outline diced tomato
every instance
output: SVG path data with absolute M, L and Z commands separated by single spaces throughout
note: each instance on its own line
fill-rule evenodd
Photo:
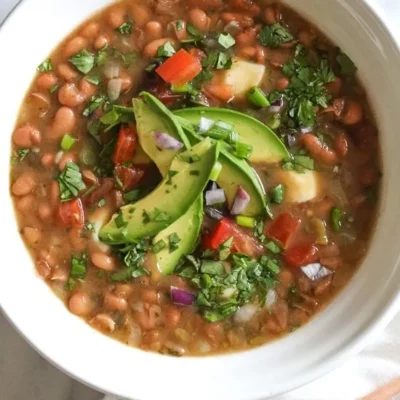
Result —
M 312 244 L 300 244 L 289 249 L 285 251 L 283 256 L 285 261 L 292 267 L 300 267 L 317 261 L 319 256 L 318 255 L 318 248 Z
M 134 154 L 136 148 L 137 142 L 137 136 L 136 129 L 132 126 L 127 127 L 123 125 L 120 129 L 113 158 L 113 162 L 116 164 L 123 163 L 127 162 L 131 160 Z
M 155 86 L 148 88 L 148 92 L 152 93 L 154 95 L 164 104 L 168 106 L 173 105 L 185 97 L 185 94 L 179 93 L 173 93 L 165 83 L 164 82 L 161 84 L 159 84 Z
M 240 228 L 233 222 L 226 218 L 224 218 L 219 221 L 215 230 L 212 234 L 210 240 L 210 248 L 216 250 L 222 244 L 227 241 L 231 237 L 233 237 L 233 242 L 232 249 L 238 252 L 246 254 L 253 257 L 261 255 L 264 251 L 263 245 L 251 235 L 245 232 Z
M 114 179 L 112 178 L 104 178 L 100 184 L 95 190 L 84 197 L 84 201 L 87 206 L 91 206 L 92 204 L 96 203 L 110 193 L 114 186 Z
M 201 238 L 202 247 L 205 249 L 212 249 L 211 242 L 211 236 L 208 234 L 203 234 Z
M 280 242 L 283 248 L 287 248 L 291 239 L 299 227 L 301 222 L 288 213 L 282 213 L 276 217 L 271 226 L 266 230 L 266 235 Z
M 74 227 L 82 227 L 84 223 L 84 212 L 81 200 L 79 198 L 65 202 L 60 202 L 59 207 L 58 213 L 61 221 L 64 226 L 69 228 Z
M 156 73 L 165 81 L 171 84 L 179 86 L 184 84 L 190 81 L 200 73 L 202 69 L 201 63 L 198 58 L 190 54 L 186 51 L 184 49 L 180 49 L 179 51 L 169 58 L 160 66 L 156 69 Z
M 135 166 L 127 167 L 118 163 L 115 167 L 115 173 L 117 178 L 120 182 L 123 190 L 125 191 L 133 189 L 138 184 L 145 174 L 145 170 L 143 168 Z

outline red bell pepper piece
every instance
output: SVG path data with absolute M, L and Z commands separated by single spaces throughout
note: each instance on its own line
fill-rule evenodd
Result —
M 78 198 L 66 202 L 62 202 L 59 204 L 59 208 L 58 212 L 60 220 L 64 226 L 69 228 L 74 227 L 82 227 L 84 224 L 84 212 L 82 203 L 80 199 Z
M 115 164 L 124 163 L 130 161 L 132 158 L 136 149 L 137 141 L 137 135 L 136 130 L 133 126 L 126 127 L 122 126 L 120 129 L 116 146 L 113 157 L 113 161 Z
M 284 252 L 283 257 L 287 264 L 293 267 L 300 267 L 317 261 L 319 256 L 318 255 L 318 251 L 317 247 L 312 244 L 300 244 L 289 249 Z
M 117 178 L 120 182 L 123 190 L 125 191 L 130 190 L 137 186 L 137 185 L 141 180 L 145 174 L 145 170 L 143 168 L 136 166 L 127 167 L 118 163 L 115 167 L 115 174 Z
M 295 218 L 290 214 L 285 212 L 277 216 L 270 227 L 266 230 L 266 235 L 280 242 L 282 246 L 286 249 L 291 239 L 299 227 L 301 222 L 300 220 Z
M 202 69 L 201 63 L 198 58 L 190 54 L 186 51 L 184 49 L 180 49 L 179 51 L 169 58 L 160 66 L 155 70 L 158 75 L 165 81 L 171 84 L 179 86 L 184 84 L 190 81 L 200 73 Z
M 224 218 L 219 221 L 215 230 L 212 234 L 210 238 L 210 247 L 215 250 L 230 238 L 233 237 L 233 242 L 232 247 L 235 251 L 246 254 L 252 257 L 259 256 L 264 253 L 264 248 L 262 244 L 256 239 L 251 235 L 245 232 L 240 228 L 233 222 L 226 218 Z

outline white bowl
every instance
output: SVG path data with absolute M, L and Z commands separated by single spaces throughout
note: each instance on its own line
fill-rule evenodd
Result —
M 204 358 L 172 358 L 130 348 L 99 333 L 71 314 L 34 272 L 33 263 L 23 245 L 17 229 L 9 193 L 9 179 L 10 137 L 21 102 L 35 72 L 36 67 L 63 38 L 67 34 L 94 11 L 108 4 L 111 0 L 25 0 L 15 10 L 0 30 L 0 62 L 1 94 L 0 99 L 2 144 L 0 151 L 1 174 L 0 183 L 2 257 L 0 285 L 0 305 L 10 320 L 31 345 L 49 360 L 72 376 L 100 390 L 129 398 L 150 400 L 169 399 L 179 400 L 216 399 L 242 400 L 259 399 L 288 391 L 313 380 L 338 366 L 347 358 L 361 349 L 369 338 L 386 324 L 398 309 L 400 274 L 398 262 L 400 230 L 400 198 L 399 193 L 400 159 L 399 153 L 400 99 L 399 81 L 400 61 L 399 51 L 372 0 L 286 0 L 289 4 L 313 21 L 357 63 L 362 80 L 366 84 L 379 125 L 383 155 L 383 191 L 377 230 L 367 258 L 351 282 L 329 307 L 309 324 L 281 340 L 251 351 Z

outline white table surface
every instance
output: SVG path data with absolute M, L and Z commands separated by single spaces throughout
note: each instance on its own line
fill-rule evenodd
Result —
M 48 363 L 32 349 L 28 345 L 9 324 L 0 313 L 0 400 L 100 400 L 103 396 L 99 393 L 73 380 Z M 392 29 L 400 31 L 398 23 L 400 19 L 400 0 L 375 0 L 380 2 L 387 11 L 392 23 Z M 20 1 L 18 0 L 0 0 L 0 24 L 14 6 Z

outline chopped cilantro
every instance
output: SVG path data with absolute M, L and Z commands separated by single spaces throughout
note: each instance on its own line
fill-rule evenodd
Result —
M 49 90 L 49 91 L 51 94 L 58 90 L 59 86 L 60 85 L 56 84 L 52 86 L 51 86 Z
M 137 188 L 123 194 L 124 201 L 128 203 L 131 203 L 137 200 L 138 200 L 139 197 L 141 193 L 141 190 Z
M 95 232 L 95 226 L 93 222 L 87 221 L 84 226 L 86 231 L 89 232 Z
M 259 35 L 259 39 L 262 45 L 274 48 L 278 47 L 284 43 L 294 40 L 294 38 L 286 28 L 277 22 L 276 24 L 266 26 L 260 31 Z
M 89 52 L 85 49 L 82 50 L 82 51 L 76 54 L 69 59 L 70 63 L 74 65 L 79 71 L 85 74 L 88 74 L 93 68 L 95 64 L 95 58 L 94 54 Z
M 65 284 L 65 289 L 70 290 L 75 286 L 76 282 L 76 280 L 82 280 L 84 279 L 86 275 L 86 271 L 87 261 L 88 258 L 86 253 L 83 253 L 80 257 L 74 256 L 71 257 L 71 264 L 70 275 L 66 285 Z
M 282 252 L 282 250 L 279 245 L 275 242 L 274 241 L 270 241 L 266 243 L 265 246 L 268 250 L 275 254 L 278 254 Z
M 219 246 L 218 251 L 219 258 L 221 261 L 225 260 L 229 257 L 231 250 L 231 249 L 233 242 L 233 237 L 231 237 L 228 239 L 223 243 Z
M 114 218 L 114 222 L 117 228 L 123 228 L 123 227 L 127 226 L 128 222 L 124 220 L 123 215 L 121 211 L 122 210 L 120 210 L 117 215 L 115 219 Z
M 171 57 L 176 52 L 171 42 L 169 41 L 167 42 L 158 48 L 157 53 L 157 57 Z
M 37 67 L 37 70 L 40 72 L 48 72 L 53 70 L 53 68 L 52 63 L 50 58 L 49 58 L 45 60 Z
M 117 28 L 117 29 L 120 34 L 123 35 L 127 35 L 132 33 L 132 23 L 130 22 L 126 22 L 122 24 Z
M 178 244 L 181 240 L 177 234 L 176 233 L 172 233 L 168 238 L 169 244 L 169 252 L 171 253 L 178 249 Z
M 86 117 L 90 116 L 91 114 L 99 108 L 104 105 L 107 99 L 105 95 L 93 95 L 87 104 L 82 114 Z
M 17 150 L 16 150 L 11 158 L 11 162 L 12 164 L 16 164 L 24 161 L 24 160 L 28 155 L 31 151 L 30 149 L 19 149 Z
M 188 173 L 193 176 L 198 176 L 200 175 L 200 171 L 198 170 L 192 170 Z
M 72 162 L 68 162 L 60 174 L 58 178 L 58 182 L 60 191 L 60 201 L 68 201 L 78 196 L 80 191 L 86 188 L 86 186 L 83 181 L 81 172 L 78 165 Z
M 166 184 L 171 185 L 172 185 L 172 179 L 175 175 L 179 173 L 179 171 L 169 170 L 167 174 L 168 178 L 166 182 Z
M 183 20 L 177 20 L 175 25 L 176 31 L 182 31 L 180 30 L 184 29 L 184 24 L 185 24 Z
M 98 76 L 89 76 L 85 78 L 88 82 L 93 84 L 97 86 L 98 84 L 99 86 L 100 81 L 100 77 Z

